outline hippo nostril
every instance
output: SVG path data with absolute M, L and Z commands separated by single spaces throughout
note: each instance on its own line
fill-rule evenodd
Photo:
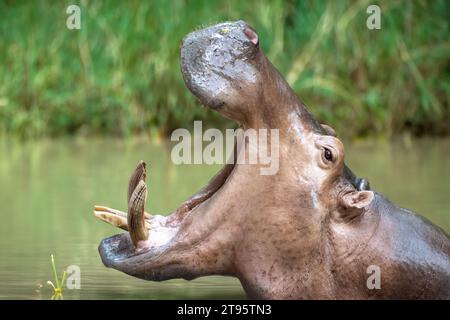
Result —
M 254 31 L 250 28 L 248 26 L 244 28 L 244 33 L 247 37 L 253 44 L 257 46 L 259 43 L 258 35 L 257 35 L 255 31 Z

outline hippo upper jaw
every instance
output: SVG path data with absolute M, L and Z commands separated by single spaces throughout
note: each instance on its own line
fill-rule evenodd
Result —
M 182 41 L 180 48 L 180 62 L 182 74 L 186 85 L 202 104 L 220 113 L 227 118 L 243 123 L 248 116 L 249 110 L 242 110 L 242 100 L 249 102 L 257 100 L 261 93 L 254 89 L 261 87 L 261 80 L 259 64 L 264 57 L 260 50 L 258 37 L 251 27 L 243 21 L 223 23 L 190 33 Z

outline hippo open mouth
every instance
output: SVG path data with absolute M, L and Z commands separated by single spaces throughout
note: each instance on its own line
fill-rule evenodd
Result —
M 106 266 L 118 269 L 128 274 L 144 279 L 157 281 L 177 277 L 191 279 L 196 276 L 194 271 L 189 273 L 183 260 L 189 257 L 187 251 L 177 255 L 177 251 L 188 248 L 197 242 L 195 234 L 186 231 L 192 223 L 190 215 L 201 215 L 205 208 L 209 207 L 209 202 L 213 202 L 216 194 L 224 184 L 234 168 L 234 164 L 228 164 L 201 190 L 186 201 L 169 216 L 151 215 L 145 211 L 145 204 L 147 196 L 147 187 L 145 183 L 147 174 L 145 162 L 140 161 L 130 179 L 128 191 L 128 213 L 118 210 L 102 206 L 95 206 L 94 215 L 101 220 L 129 232 L 120 234 L 104 239 L 100 244 L 99 249 L 102 260 Z M 180 267 L 183 262 L 184 268 Z

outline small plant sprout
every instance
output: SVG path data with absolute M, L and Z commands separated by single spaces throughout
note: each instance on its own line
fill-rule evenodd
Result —
M 61 283 L 59 283 L 58 277 L 55 265 L 54 257 L 52 253 L 51 256 L 51 260 L 55 284 L 51 281 L 47 281 L 47 284 L 51 286 L 53 288 L 54 292 L 51 298 L 51 300 L 59 300 L 57 299 L 63 300 L 62 288 L 63 288 L 66 276 L 66 271 L 63 272 Z

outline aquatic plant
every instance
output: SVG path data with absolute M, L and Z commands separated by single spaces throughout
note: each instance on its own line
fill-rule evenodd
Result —
M 53 288 L 53 294 L 51 298 L 51 300 L 59 300 L 57 299 L 63 300 L 63 288 L 66 276 L 66 271 L 64 271 L 62 276 L 61 283 L 59 281 L 57 273 L 53 254 L 51 254 L 51 261 L 53 272 L 54 279 L 55 283 L 49 280 L 47 283 L 49 285 Z

